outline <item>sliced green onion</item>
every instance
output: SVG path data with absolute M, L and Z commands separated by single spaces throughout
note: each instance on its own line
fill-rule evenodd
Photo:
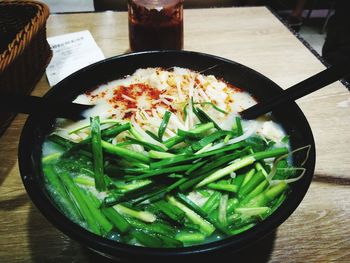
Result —
M 234 162 L 230 165 L 226 167 L 216 171 L 210 175 L 202 181 L 195 186 L 197 188 L 201 187 L 207 184 L 215 181 L 227 175 L 251 164 L 258 160 L 268 158 L 279 156 L 288 152 L 287 148 L 277 148 L 269 151 L 259 152 L 255 153 L 249 156 L 244 157 Z
M 185 195 L 181 193 L 177 193 L 177 197 L 185 204 L 190 207 L 190 208 L 196 212 L 196 213 L 204 218 L 207 216 L 207 213 L 195 203 L 186 196 Z
M 122 192 L 123 193 L 131 192 L 132 191 L 137 190 L 146 186 L 148 186 L 153 183 L 151 180 L 136 180 L 129 183 L 127 183 L 123 181 L 112 180 L 112 184 L 116 186 L 118 190 Z
M 227 134 L 224 139 L 224 142 L 226 145 L 231 138 L 233 136 L 231 134 Z
M 163 200 L 159 200 L 161 201 L 157 201 L 154 205 L 159 209 L 165 214 L 169 217 L 175 221 L 179 222 L 182 221 L 185 216 L 185 214 L 182 210 L 175 206 Z
M 92 138 L 91 139 L 92 149 L 94 161 L 94 170 L 95 186 L 98 191 L 105 191 L 106 189 L 106 184 L 104 180 L 104 173 L 103 156 L 101 142 L 101 134 L 99 117 L 98 116 L 96 117 L 90 118 L 91 126 L 91 134 Z
M 282 181 L 282 182 L 279 183 L 269 188 L 260 194 L 253 198 L 246 204 L 245 203 L 244 207 L 258 207 L 265 206 L 271 201 L 276 198 L 288 189 L 288 184 Z
M 214 124 L 212 123 L 204 123 L 206 124 L 199 125 L 196 127 L 190 130 L 189 131 L 189 132 L 199 134 L 209 130 L 214 127 Z M 184 141 L 184 137 L 182 137 L 177 135 L 163 142 L 166 147 L 169 148 L 170 148 L 179 143 Z
M 183 247 L 183 243 L 179 240 L 175 239 L 175 238 L 159 234 L 156 234 L 156 235 L 160 240 L 161 238 L 162 244 L 163 242 L 163 247 L 167 247 L 170 248 L 174 247 L 175 248 L 179 247 Z
M 242 136 L 243 134 L 243 130 L 241 122 L 241 118 L 239 117 L 235 117 L 236 124 L 237 136 Z
M 255 223 L 251 223 L 253 224 L 249 224 L 242 227 L 238 229 L 234 229 L 230 231 L 231 236 L 232 235 L 236 235 L 241 233 L 253 227 L 254 225 L 255 227 Z
M 178 233 L 177 233 L 175 237 L 178 240 L 186 244 L 193 244 L 202 243 L 205 239 L 205 235 L 201 233 L 197 232 L 194 232 L 182 231 Z
M 241 198 L 240 206 L 242 206 L 244 207 L 248 202 L 259 194 L 263 192 L 269 185 L 269 182 L 266 180 L 264 180 L 252 191 L 242 199 Z
M 148 247 L 152 247 L 156 248 L 158 247 L 162 247 L 162 241 L 158 238 L 140 230 L 133 230 L 132 232 L 132 236 L 136 238 L 137 241 L 144 245 Z
M 118 125 L 110 127 L 101 131 L 102 138 L 106 138 L 115 137 L 121 133 L 123 132 L 131 129 L 131 125 L 130 122 L 129 122 L 122 125 Z
M 241 187 L 245 187 L 243 186 L 246 185 L 250 180 L 252 178 L 256 171 L 253 167 L 252 169 L 247 172 L 247 173 L 242 176 L 243 177 L 243 181 L 241 185 Z
M 66 150 L 68 150 L 73 147 L 73 146 L 77 144 L 73 142 L 60 136 L 56 134 L 53 134 L 49 136 L 48 135 L 47 140 L 48 140 L 54 143 L 55 143 L 60 146 Z
M 120 147 L 116 146 L 112 144 L 102 140 L 102 142 L 101 143 L 104 150 L 109 153 L 117 155 L 121 157 L 126 157 L 132 159 L 137 160 L 144 163 L 150 163 L 150 158 L 147 156 L 143 154 L 136 152 Z
M 160 234 L 171 237 L 175 236 L 176 232 L 176 230 L 171 226 L 162 221 L 157 221 L 150 223 L 146 223 L 132 217 L 127 217 L 126 219 L 132 227 L 151 233 L 155 233 Z
M 238 189 L 239 188 L 235 185 L 227 184 L 223 184 L 211 183 L 206 186 L 210 189 L 216 190 L 229 192 L 236 193 Z
M 186 171 L 192 167 L 194 165 L 190 164 L 187 164 L 189 165 L 180 165 L 178 166 L 165 168 L 154 170 L 150 172 L 140 175 L 129 177 L 127 178 L 136 179 L 142 179 L 151 177 L 164 174 L 168 174 L 177 172 Z
M 215 128 L 219 130 L 222 130 L 220 126 L 210 117 L 201 109 L 199 108 L 194 108 L 197 110 L 195 111 L 194 112 L 198 118 L 199 118 L 202 123 L 213 123 Z
M 185 172 L 186 175 L 191 175 L 191 173 L 192 173 L 204 165 L 209 161 L 205 160 L 203 161 L 201 161 L 196 163 Z
M 65 173 L 60 173 L 60 178 L 67 189 L 71 195 L 74 199 L 79 209 L 81 214 L 86 222 L 88 226 L 89 230 L 97 234 L 101 234 L 101 232 L 100 227 L 93 214 L 90 210 L 89 208 L 90 202 L 89 202 L 85 199 L 83 194 L 78 186 L 76 186 L 71 177 L 69 174 L 64 172 Z
M 159 142 L 162 142 L 162 140 L 160 140 L 158 136 L 154 133 L 148 130 L 144 131 L 146 132 L 146 135 L 147 133 L 150 137 Z
M 248 208 L 244 208 L 240 207 L 242 208 L 237 208 L 236 207 L 235 212 L 242 214 L 241 215 L 250 217 L 251 216 L 263 216 L 265 214 L 269 213 L 270 209 L 269 207 L 258 207 Z
M 167 152 L 161 151 L 159 151 L 151 150 L 148 152 L 148 156 L 151 158 L 156 159 L 161 159 L 172 158 L 178 155 L 170 153 Z
M 56 161 L 62 156 L 62 153 L 58 152 L 54 153 L 49 155 L 47 155 L 42 158 L 42 162 L 44 165 L 55 162 Z
M 110 221 L 106 218 L 99 208 L 101 203 L 91 192 L 87 191 L 81 190 L 82 194 L 82 196 L 87 204 L 88 204 L 89 209 L 94 217 L 97 223 L 99 224 L 102 234 L 105 235 L 109 233 L 112 230 L 113 226 Z
M 244 141 L 237 143 L 211 151 L 195 155 L 190 156 L 182 155 L 177 156 L 173 158 L 164 159 L 158 162 L 154 162 L 149 165 L 152 169 L 169 166 L 173 166 L 178 164 L 180 163 L 187 162 L 198 159 L 211 156 L 216 155 L 220 153 L 226 152 L 238 149 L 245 146 L 246 144 Z
M 210 135 L 203 138 L 197 142 L 193 143 L 192 146 L 191 146 L 194 151 L 197 151 L 219 139 L 226 135 L 231 134 L 231 132 L 229 131 L 217 131 L 210 134 Z
M 137 211 L 129 208 L 120 204 L 118 204 L 113 206 L 113 208 L 119 213 L 123 215 L 130 216 L 136 218 L 145 222 L 153 223 L 156 219 L 156 216 L 153 214 L 147 211 Z
M 171 116 L 171 112 L 170 111 L 166 111 L 164 115 L 161 123 L 159 127 L 158 134 L 159 139 L 162 140 L 162 138 L 164 134 L 169 121 Z
M 249 181 L 241 187 L 238 193 L 238 196 L 241 198 L 245 197 L 248 194 L 256 188 L 261 182 L 265 180 L 265 176 L 260 171 L 256 173 L 255 173 Z
M 221 197 L 221 193 L 219 192 L 214 192 L 208 199 L 204 204 L 202 208 L 207 214 L 209 214 L 215 210 L 219 205 L 219 204 Z
M 187 218 L 195 224 L 199 225 L 201 231 L 208 236 L 209 236 L 215 231 L 215 227 L 211 224 L 205 220 L 196 213 L 171 196 L 170 196 L 167 198 L 170 203 L 176 206 L 185 212 Z
M 53 198 L 58 198 L 57 202 L 61 210 L 64 213 L 75 221 L 77 221 L 81 220 L 82 216 L 80 213 L 80 211 L 77 206 L 77 203 L 72 200 L 71 196 L 68 194 L 67 189 L 55 170 L 53 165 L 44 165 L 43 167 L 43 171 L 48 182 L 50 186 L 54 189 L 57 194 L 57 197 L 53 194 Z
M 79 175 L 73 178 L 73 179 L 75 183 L 85 186 L 90 187 L 95 187 L 95 182 L 94 178 L 93 178 L 89 176 L 83 175 Z
M 239 159 L 230 165 L 215 172 L 210 175 L 195 186 L 195 188 L 198 188 L 222 178 L 223 177 L 231 173 L 232 172 L 236 171 L 253 163 L 254 163 L 255 159 L 253 156 L 248 156 L 241 159 Z
M 84 125 L 75 129 L 74 129 L 68 132 L 70 133 L 67 134 L 71 135 L 70 134 L 76 133 L 82 130 L 90 127 L 90 124 L 85 124 L 87 125 Z M 115 120 L 109 119 L 105 120 L 100 121 L 100 124 L 110 124 L 108 123 L 114 124 L 118 124 L 119 122 Z
M 193 139 L 198 139 L 203 137 L 200 133 L 190 132 L 192 131 L 187 131 L 180 129 L 178 129 L 177 134 L 179 136 L 184 138 Z
M 283 143 L 288 143 L 290 138 L 291 137 L 287 135 L 285 136 L 281 139 L 282 144 Z
M 219 222 L 225 226 L 227 225 L 227 220 L 226 216 L 227 214 L 228 196 L 229 195 L 225 194 L 221 196 L 219 207 L 219 213 L 218 218 Z
M 187 115 L 187 109 L 188 103 L 186 103 L 183 108 L 184 120 L 185 122 L 187 118 L 188 113 Z
M 105 207 L 103 207 L 102 206 L 101 211 L 110 221 L 119 232 L 124 233 L 128 232 L 128 231 L 130 228 L 130 224 L 114 209 L 110 207 L 109 208 Z
M 228 114 L 229 113 L 225 111 L 216 106 L 214 103 L 210 102 L 196 102 L 193 104 L 197 105 L 195 104 L 206 105 L 210 105 L 216 110 L 224 114 Z
M 162 151 L 164 152 L 164 149 L 161 147 L 157 145 L 147 142 L 143 140 L 139 140 L 134 138 L 128 137 L 125 138 L 131 142 L 131 144 L 135 144 L 140 145 L 144 147 L 149 150 Z

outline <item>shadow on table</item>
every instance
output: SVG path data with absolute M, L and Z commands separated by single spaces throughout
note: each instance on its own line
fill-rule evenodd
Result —
M 28 240 L 32 262 L 62 262 L 72 262 L 76 263 L 80 262 L 93 263 L 98 262 L 100 263 L 115 262 L 105 258 L 98 254 L 82 246 L 59 231 L 44 218 L 36 208 L 32 204 L 28 217 Z M 274 246 L 274 241 L 277 233 L 274 231 L 248 248 L 244 249 L 238 253 L 221 255 L 223 257 L 207 258 L 212 262 L 214 260 L 222 262 L 238 262 L 240 263 L 249 262 L 259 263 L 268 262 Z M 181 259 L 182 263 L 186 262 Z M 201 262 L 204 262 L 201 258 Z
M 20 207 L 25 205 L 29 200 L 29 198 L 27 194 L 25 192 L 14 197 L 9 199 L 5 197 L 0 200 L 0 210 L 9 212 L 15 210 Z
M 0 159 L 2 163 L 0 169 L 0 186 L 4 183 L 5 179 L 10 175 L 10 173 L 16 164 L 17 161 L 16 154 L 14 158 L 9 158 L 8 156 L 10 155 L 6 149 L 0 149 Z M 13 148 L 15 149 L 11 149 L 11 151 L 16 152 L 18 151 L 17 148 Z
M 17 160 L 18 145 L 20 136 L 20 130 L 22 127 L 22 123 L 26 122 L 25 121 L 26 117 L 25 115 L 18 115 L 12 122 L 12 124 L 5 130 L 1 130 L 0 126 L 0 185 L 1 187 L 5 180 L 10 174 L 12 170 L 16 166 Z M 1 122 L 0 125 L 1 126 Z

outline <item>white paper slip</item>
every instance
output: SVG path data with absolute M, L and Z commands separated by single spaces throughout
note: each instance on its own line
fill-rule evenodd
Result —
M 46 70 L 46 74 L 51 87 L 66 77 L 76 71 L 95 62 L 99 61 L 105 58 L 101 50 L 97 45 L 90 32 L 86 30 L 87 31 L 82 31 L 48 38 L 47 40 L 53 51 L 53 56 L 51 61 Z

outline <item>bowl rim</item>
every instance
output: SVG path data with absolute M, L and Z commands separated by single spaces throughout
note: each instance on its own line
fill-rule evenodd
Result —
M 32 153 L 31 133 L 33 126 L 38 121 L 37 116 L 29 116 L 23 128 L 20 139 L 18 153 L 20 175 L 26 190 L 32 201 L 43 215 L 58 229 L 71 238 L 80 242 L 94 250 L 109 256 L 122 256 L 127 255 L 142 256 L 180 256 L 204 254 L 219 251 L 230 247 L 233 251 L 237 251 L 248 245 L 249 242 L 253 243 L 257 238 L 261 238 L 284 222 L 296 209 L 303 199 L 310 185 L 314 173 L 316 157 L 315 156 L 315 145 L 313 135 L 309 124 L 304 114 L 295 102 L 291 103 L 308 131 L 307 137 L 311 144 L 310 154 L 308 160 L 309 168 L 303 178 L 304 183 L 298 189 L 298 195 L 288 195 L 288 202 L 285 200 L 283 204 L 271 215 L 251 228 L 237 235 L 224 238 L 220 240 L 204 244 L 196 245 L 180 248 L 153 248 L 130 245 L 104 238 L 93 233 L 73 222 L 61 213 L 52 202 L 44 193 L 34 178 L 36 172 L 33 166 L 31 155 L 27 153 L 28 146 Z M 87 71 L 107 62 L 135 56 L 143 56 L 153 54 L 159 55 L 164 54 L 181 54 L 207 57 L 219 61 L 235 65 L 245 70 L 250 71 L 258 77 L 264 79 L 271 84 L 270 87 L 281 93 L 282 89 L 278 85 L 268 78 L 260 73 L 248 67 L 234 61 L 214 55 L 191 51 L 156 50 L 134 53 L 129 53 L 116 56 L 97 62 L 79 70 L 65 78 L 49 90 L 43 97 L 48 98 L 54 95 L 57 89 L 61 86 Z

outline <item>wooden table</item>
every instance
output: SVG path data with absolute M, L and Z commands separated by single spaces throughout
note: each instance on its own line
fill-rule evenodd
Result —
M 317 163 L 314 179 L 304 200 L 292 216 L 273 233 L 256 246 L 254 252 L 243 253 L 240 260 L 250 262 L 350 262 L 350 151 L 349 147 L 350 135 L 349 129 L 350 119 L 350 95 L 348 90 L 338 82 L 303 99 L 298 102 L 310 123 L 315 136 L 317 151 Z M 264 74 L 280 85 L 285 88 L 325 68 L 319 60 L 266 8 L 229 8 L 185 11 L 185 49 L 210 53 L 231 59 L 248 66 Z M 20 114 L 0 139 L 0 262 L 87 262 L 104 261 L 58 231 L 41 215 L 31 202 L 24 189 L 19 175 L 17 159 L 17 147 L 20 133 L 26 117 Z M 89 29 L 106 57 L 124 53 L 128 48 L 127 14 L 118 12 L 53 15 L 48 20 L 47 29 L 49 36 Z M 49 89 L 45 75 L 38 84 L 33 94 L 42 95 Z

